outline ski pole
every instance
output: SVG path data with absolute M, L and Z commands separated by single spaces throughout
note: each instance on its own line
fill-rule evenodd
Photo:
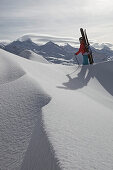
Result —
M 79 62 L 76 55 L 75 56 L 76 60 L 78 65 L 79 65 Z

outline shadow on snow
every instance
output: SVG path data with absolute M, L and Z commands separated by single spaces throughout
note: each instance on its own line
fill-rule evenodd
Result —
M 64 82 L 62 85 L 64 86 L 57 86 L 57 88 L 59 88 L 71 90 L 75 90 L 80 89 L 86 86 L 87 86 L 87 85 L 90 80 L 90 79 L 95 78 L 97 79 L 99 83 L 103 86 L 104 89 L 108 91 L 108 93 L 112 95 L 113 97 L 113 62 L 103 62 L 105 63 L 101 63 L 93 65 L 82 66 L 79 73 L 78 72 L 77 76 L 78 77 L 72 78 L 71 74 L 75 73 L 73 72 L 65 76 L 69 77 L 67 78 L 69 79 L 68 82 Z M 75 71 L 76 73 L 76 70 Z

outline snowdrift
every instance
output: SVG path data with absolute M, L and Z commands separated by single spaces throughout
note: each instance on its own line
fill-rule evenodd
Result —
M 30 50 L 25 50 L 23 51 L 19 54 L 19 55 L 27 59 L 40 62 L 45 63 L 49 63 L 47 60 L 40 55 L 37 54 Z
M 1 83 L 0 88 L 1 96 L 0 103 L 1 107 L 0 118 L 0 130 L 2 135 L 0 143 L 1 150 L 0 154 L 1 160 L 1 169 L 5 170 L 7 169 L 11 170 L 15 169 L 34 170 L 38 169 L 41 170 L 55 170 L 59 169 L 68 170 L 72 170 L 79 169 L 83 170 L 94 169 L 111 170 L 113 166 L 112 157 L 113 159 L 113 135 L 112 131 L 113 127 L 113 81 L 112 77 L 113 71 L 113 62 L 107 62 L 86 66 L 67 66 L 50 64 L 39 62 L 31 61 L 9 53 L 2 50 L 0 50 L 0 58 L 1 70 L 0 77 Z
M 40 169 L 44 170 L 46 165 L 48 170 L 53 169 L 59 169 L 56 158 L 54 158 L 54 153 L 51 146 L 49 142 L 43 126 L 42 117 L 42 107 L 49 103 L 51 99 L 51 97 L 45 93 L 37 82 L 29 76 L 16 60 L 23 61 L 27 59 L 22 60 L 17 56 L 6 52 L 0 49 L 0 95 L 0 136 L 0 169 L 3 170 L 10 169 L 8 170 L 22 169 L 26 170 L 31 169 Z M 29 163 L 29 156 L 33 157 Z M 36 168 L 34 165 L 35 162 Z

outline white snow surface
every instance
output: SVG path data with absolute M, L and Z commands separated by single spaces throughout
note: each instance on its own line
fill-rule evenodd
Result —
M 105 62 L 97 64 L 85 66 L 68 66 L 51 64 L 32 61 L 26 59 L 7 52 L 1 49 L 0 52 L 0 125 L 0 166 L 1 170 L 55 170 L 59 169 L 66 170 L 113 170 L 113 77 L 113 61 Z
M 48 62 L 45 58 L 38 54 L 37 54 L 30 50 L 25 50 L 21 52 L 20 55 L 21 56 L 28 59 L 35 61 L 41 62 L 44 63 L 48 63 Z

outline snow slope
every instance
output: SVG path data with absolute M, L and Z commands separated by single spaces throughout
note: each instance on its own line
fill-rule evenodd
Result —
M 26 59 L 21 58 L 17 56 L 6 52 L 0 49 L 0 108 L 0 170 L 18 170 L 23 169 L 30 170 L 35 168 L 45 170 L 45 166 L 47 170 L 54 169 L 59 169 L 56 158 L 54 158 L 54 152 L 49 142 L 44 129 L 42 119 L 42 107 L 47 104 L 48 104 L 51 99 L 51 97 L 45 93 L 35 80 L 30 77 L 20 65 L 19 62 L 26 64 Z M 29 160 L 29 156 L 27 156 L 27 165 L 30 161 L 30 165 L 29 168 L 26 164 L 26 154 L 30 152 L 32 156 L 31 160 Z M 35 155 L 35 159 L 33 159 L 34 153 Z M 35 162 L 36 168 L 33 161 L 37 161 Z M 31 149 L 32 146 L 32 151 Z M 33 150 L 33 155 L 32 153 Z
M 27 59 L 29 59 L 35 61 L 41 62 L 44 63 L 48 63 L 48 61 L 40 55 L 33 52 L 34 51 L 29 50 L 26 50 L 22 51 L 19 55 Z
M 113 61 L 106 62 L 88 66 L 67 66 L 50 64 L 32 61 L 22 58 L 4 51 L 0 49 L 0 59 L 4 63 L 4 67 L 0 67 L 1 71 L 0 70 L 1 75 L 5 73 L 6 77 L 0 87 L 1 95 L 0 104 L 1 102 L 0 127 L 2 135 L 0 143 L 1 150 L 0 154 L 1 169 L 4 170 L 8 169 L 35 170 L 37 169 L 42 170 L 54 170 L 58 169 L 69 170 L 79 170 L 77 169 L 86 170 L 109 170 L 113 169 L 113 135 L 112 131 L 113 127 L 113 77 L 112 79 L 113 71 Z M 6 79 L 11 75 L 9 70 L 13 70 L 12 74 L 12 75 L 13 79 Z M 57 162 L 57 161 L 60 163 L 60 169 Z M 10 61 L 10 65 L 7 65 L 8 61 Z M 4 68 L 6 64 L 8 69 Z M 18 66 L 18 72 L 15 66 Z M 4 75 L 0 78 L 3 79 Z M 14 74 L 16 71 L 18 74 Z

